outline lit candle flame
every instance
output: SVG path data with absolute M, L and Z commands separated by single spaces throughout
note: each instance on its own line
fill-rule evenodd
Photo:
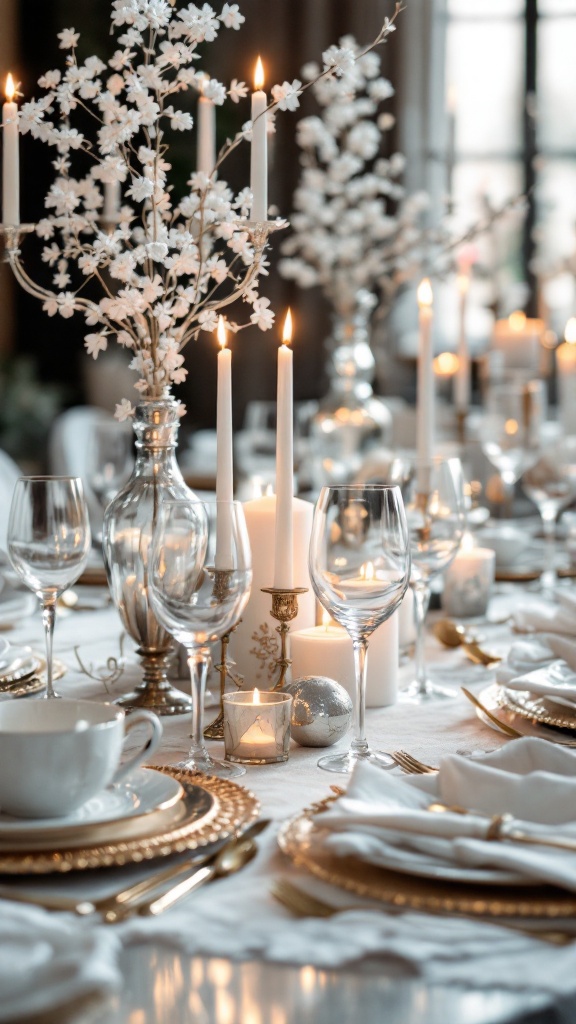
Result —
M 433 296 L 432 287 L 429 278 L 425 278 L 421 281 L 417 291 L 417 300 L 420 307 L 431 307 L 433 302 Z
M 253 701 L 252 703 L 256 705 L 260 705 L 261 703 L 260 694 L 258 688 L 255 688 L 253 694 Z
M 521 332 L 526 327 L 526 314 L 522 311 L 515 311 L 509 316 L 508 321 L 510 329 L 515 332 Z
M 292 317 L 290 308 L 288 308 L 284 322 L 282 338 L 284 344 L 290 344 L 292 337 Z
M 362 566 L 360 572 L 361 578 L 364 580 L 373 580 L 375 577 L 375 571 L 373 563 L 370 561 L 363 565 Z
M 326 631 L 327 631 L 331 621 L 331 617 L 328 611 L 324 608 L 322 615 L 322 624 Z
M 227 334 L 224 319 L 222 315 L 219 316 L 217 331 L 217 338 L 221 348 L 224 349 L 227 343 Z
M 459 366 L 459 361 L 458 356 L 451 352 L 442 352 L 434 360 L 433 364 L 435 373 L 439 376 L 451 376 L 455 374 Z
M 261 90 L 264 85 L 264 71 L 262 61 L 259 55 L 256 63 L 254 77 L 254 86 L 256 90 Z
M 14 98 L 16 90 L 12 74 L 8 73 L 6 81 L 5 92 L 6 99 L 8 102 L 12 102 Z
M 511 418 L 511 419 L 506 420 L 504 427 L 505 433 L 509 436 L 513 436 L 517 434 L 519 429 L 519 425 L 516 419 Z
M 570 344 L 576 344 L 576 317 L 571 317 L 567 322 L 564 335 L 565 341 Z

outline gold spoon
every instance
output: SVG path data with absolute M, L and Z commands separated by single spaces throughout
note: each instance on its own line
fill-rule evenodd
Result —
M 479 646 L 478 642 L 467 633 L 466 628 L 450 619 L 440 619 L 433 626 L 434 635 L 446 646 L 453 647 L 461 646 L 469 659 L 477 664 L 489 666 L 503 660 L 498 656 L 492 655 Z

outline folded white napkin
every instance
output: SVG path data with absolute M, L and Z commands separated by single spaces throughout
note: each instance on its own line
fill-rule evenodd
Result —
M 560 659 L 564 662 L 569 670 L 576 672 L 576 642 L 568 637 L 552 633 L 539 633 L 533 637 L 514 642 L 511 646 L 505 659 L 496 666 L 496 681 L 502 685 L 509 685 L 510 681 L 538 669 L 543 669 Z
M 556 660 L 543 667 L 513 678 L 506 682 L 506 688 L 514 690 L 527 691 L 538 696 L 543 696 L 557 704 L 576 712 L 576 674 L 565 661 Z
M 120 945 L 112 929 L 91 929 L 88 924 L 68 915 L 54 914 L 33 906 L 0 901 L 0 1022 L 13 1022 L 40 1013 L 49 1013 L 88 997 L 107 997 L 121 988 L 121 975 L 116 963 Z
M 554 594 L 555 601 L 542 601 L 518 607 L 513 613 L 512 618 L 517 628 L 531 632 L 547 632 L 574 635 L 576 631 L 576 593 L 573 589 L 557 588 Z
M 340 855 L 355 855 L 369 862 L 386 866 L 401 866 L 398 850 L 412 850 L 421 866 L 453 866 L 455 875 L 462 866 L 503 871 L 519 878 L 551 883 L 576 891 L 576 854 L 538 845 L 525 845 L 508 841 L 489 841 L 485 838 L 491 817 L 508 812 L 514 817 L 513 828 L 533 837 L 561 838 L 576 843 L 576 754 L 535 738 L 523 738 L 493 753 L 471 760 L 456 755 L 442 758 L 438 776 L 403 778 L 393 776 L 367 763 L 360 763 L 355 769 L 346 795 L 317 821 L 331 831 L 325 841 L 330 850 Z M 473 813 L 432 812 L 427 809 L 435 800 L 445 805 L 470 808 Z

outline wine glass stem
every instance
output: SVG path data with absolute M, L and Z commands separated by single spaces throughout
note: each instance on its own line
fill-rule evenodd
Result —
M 206 751 L 203 739 L 203 722 L 204 700 L 205 691 L 210 655 L 209 649 L 205 647 L 200 647 L 193 650 L 189 655 L 188 660 L 191 682 L 193 708 L 192 717 L 192 740 L 189 756 L 193 759 L 195 755 L 205 755 Z
M 425 583 L 421 581 L 412 584 L 414 599 L 414 614 L 416 634 L 415 653 L 416 679 L 419 694 L 427 693 L 427 687 L 424 646 L 425 640 L 424 624 L 430 598 L 430 587 Z
M 43 604 L 42 618 L 45 632 L 46 660 L 46 671 L 47 685 L 46 698 L 52 698 L 56 696 L 53 686 L 53 638 L 55 621 L 56 607 L 55 601 L 50 601 Z
M 542 589 L 548 590 L 552 590 L 556 582 L 555 566 L 556 558 L 556 509 L 547 508 L 540 511 L 543 524 L 545 564 L 545 568 L 541 580 Z
M 368 745 L 365 735 L 366 675 L 367 643 L 365 639 L 353 640 L 356 690 L 356 699 L 354 709 L 354 736 L 351 746 L 353 752 L 361 756 L 368 751 Z

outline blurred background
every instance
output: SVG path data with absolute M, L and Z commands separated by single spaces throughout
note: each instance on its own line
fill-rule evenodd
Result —
M 396 92 L 381 105 L 394 118 L 382 136 L 380 156 L 402 153 L 406 162 L 401 178 L 407 194 L 428 193 L 421 229 L 439 228 L 456 240 L 472 228 L 475 272 L 470 286 L 468 322 L 470 352 L 479 358 L 488 348 L 494 321 L 518 310 L 545 320 L 551 349 L 575 310 L 576 226 L 576 0 L 410 0 L 390 41 L 380 49 L 383 73 Z M 17 288 L 6 265 L 0 267 L 0 445 L 18 460 L 41 460 L 48 429 L 59 410 L 86 402 L 112 409 L 126 392 L 123 356 L 115 345 L 95 363 L 83 349 L 83 324 L 79 318 L 46 317 L 40 305 Z M 386 0 L 246 0 L 240 6 L 247 20 L 240 32 L 226 32 L 209 48 L 210 74 L 228 84 L 233 77 L 252 83 L 254 60 L 261 53 L 268 85 L 302 76 L 299 69 L 346 33 L 363 43 L 371 40 L 395 5 Z M 272 237 L 270 274 L 262 289 L 277 313 L 278 327 L 267 333 L 250 327 L 234 341 L 234 417 L 237 428 L 244 424 L 250 402 L 275 399 L 276 346 L 285 308 L 290 305 L 295 316 L 295 398 L 300 402 L 318 400 L 328 388 L 326 340 L 330 336 L 333 310 L 320 289 L 303 289 L 277 272 L 282 235 Z M 72 25 L 81 35 L 79 54 L 109 55 L 108 4 L 105 0 L 50 0 L 3 0 L 0 69 L 13 72 L 25 100 L 39 92 L 35 82 L 44 71 L 63 65 L 55 33 Z M 413 400 L 417 338 L 416 274 L 409 273 L 395 294 L 392 310 L 371 321 L 370 341 L 375 360 L 375 389 L 380 395 Z M 300 173 L 300 151 L 295 140 L 297 119 L 319 111 L 310 93 L 298 111 L 280 113 L 271 146 L 270 201 L 280 215 L 290 218 Z M 215 342 L 206 334 L 187 349 L 188 381 L 175 391 L 187 405 L 184 433 L 215 426 Z M 22 220 L 38 220 L 52 175 L 50 149 L 27 136 L 21 140 Z M 457 344 L 457 298 L 454 263 L 447 265 L 436 287 L 435 352 L 454 351 Z M 217 108 L 218 143 L 235 133 L 249 115 L 249 99 Z M 194 165 L 195 137 L 179 132 L 173 158 L 176 185 L 184 183 Z M 237 190 L 249 182 L 249 150 L 244 144 L 223 174 Z M 523 212 L 496 218 L 482 234 L 475 228 L 510 199 L 526 196 Z M 38 244 L 28 239 L 24 249 L 26 264 L 35 278 L 46 278 Z M 480 375 L 474 365 L 474 398 Z M 548 385 L 553 399 L 553 367 Z

